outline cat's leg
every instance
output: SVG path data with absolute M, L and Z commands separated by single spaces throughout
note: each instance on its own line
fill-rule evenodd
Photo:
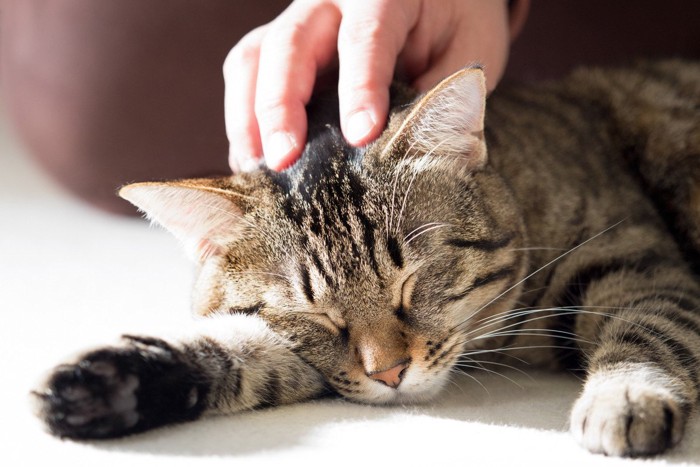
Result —
M 124 336 L 119 344 L 86 352 L 72 362 L 55 368 L 41 387 L 33 392 L 38 415 L 54 435 L 75 438 L 105 438 L 127 435 L 171 423 L 193 420 L 205 414 L 231 413 L 249 409 L 301 401 L 317 396 L 324 391 L 324 382 L 319 373 L 290 351 L 285 342 L 260 319 L 253 316 L 213 316 L 194 326 L 189 335 L 169 340 L 151 337 Z
M 682 438 L 687 418 L 697 403 L 700 362 L 700 292 L 694 278 L 682 269 L 665 266 L 662 261 L 655 265 L 630 259 L 626 265 L 610 267 L 607 275 L 596 270 L 595 279 L 583 288 L 582 304 L 584 309 L 595 310 L 595 314 L 580 314 L 575 329 L 577 335 L 596 344 L 583 349 L 587 357 L 587 378 L 582 394 L 574 406 L 571 416 L 571 431 L 580 443 L 590 451 L 614 455 L 640 456 L 659 453 L 676 444 Z

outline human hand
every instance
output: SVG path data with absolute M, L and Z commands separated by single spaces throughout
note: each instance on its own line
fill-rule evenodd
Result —
M 325 70 L 337 66 L 339 75 L 338 86 L 341 126 L 345 138 L 353 145 L 363 145 L 377 137 L 384 127 L 389 109 L 389 87 L 396 72 L 406 78 L 420 91 L 427 90 L 442 78 L 472 62 L 484 64 L 489 91 L 495 87 L 506 67 L 510 38 L 507 0 L 297 0 L 273 21 L 250 32 L 231 50 L 224 64 L 226 129 L 230 144 L 229 162 L 234 171 L 246 171 L 257 167 L 263 159 L 271 169 L 281 170 L 292 164 L 299 156 L 306 140 L 307 122 L 305 107 L 311 97 L 317 76 Z

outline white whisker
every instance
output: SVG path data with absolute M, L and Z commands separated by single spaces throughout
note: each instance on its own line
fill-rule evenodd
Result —
M 464 321 L 465 322 L 469 320 L 485 308 L 489 306 L 509 292 L 517 287 L 533 276 L 537 274 L 551 265 L 580 248 L 624 222 L 627 219 L 624 219 L 594 235 L 588 239 L 568 250 L 526 276 L 522 279 L 480 307 L 469 315 Z
M 477 365 L 469 365 L 467 364 L 459 363 L 454 366 L 459 369 L 466 368 L 470 368 L 484 371 L 488 373 L 494 374 L 503 378 L 509 381 L 521 389 L 524 389 L 521 385 L 509 377 L 499 372 L 485 368 L 481 366 Z M 466 371 L 462 374 L 468 374 Z
M 399 213 L 397 218 L 397 222 L 395 230 L 397 234 L 400 229 L 403 217 L 403 213 L 406 205 L 407 200 L 409 195 L 414 181 L 419 171 L 414 167 L 412 177 L 406 190 L 402 203 L 401 209 Z M 423 156 L 422 160 L 427 160 L 443 143 L 447 142 L 450 138 L 446 138 L 440 142 L 427 153 Z
M 389 217 L 387 232 L 387 241 L 393 226 L 394 211 L 395 205 L 396 191 L 398 183 L 399 178 L 403 172 L 397 168 L 394 171 L 394 180 L 392 192 L 391 205 L 391 211 Z M 414 146 L 416 143 L 414 140 L 406 152 L 406 156 L 408 157 Z
M 403 239 L 404 241 L 408 238 L 413 234 L 423 228 L 429 227 L 435 225 L 445 225 L 437 222 L 428 222 L 430 223 L 423 224 L 420 226 L 416 228 L 406 235 L 405 235 Z
M 468 373 L 453 366 L 450 371 L 464 375 L 472 379 L 473 380 L 490 396 L 490 392 L 488 390 L 475 376 Z
M 551 251 L 564 251 L 568 250 L 566 248 L 544 247 L 522 247 L 520 248 L 513 248 L 505 250 L 506 251 L 510 252 L 517 251 L 538 251 L 542 250 Z
M 393 220 L 395 203 L 396 187 L 397 189 L 398 180 L 401 173 L 397 168 L 394 172 L 395 172 L 394 182 L 393 186 L 391 202 L 391 211 L 389 216 L 387 232 L 387 241 L 393 224 Z
M 439 224 L 425 229 L 416 234 L 409 239 L 405 240 L 405 244 L 409 244 L 414 240 L 424 234 L 428 232 L 439 228 L 448 227 L 452 227 L 452 225 L 450 224 Z
M 529 330 L 513 330 L 505 332 L 498 332 L 485 334 L 471 340 L 473 341 L 484 339 L 489 339 L 495 337 L 515 336 L 518 337 L 522 336 L 537 337 L 546 337 L 559 338 L 564 337 L 573 342 L 580 342 L 588 344 L 594 344 L 594 342 L 576 337 L 576 334 L 564 331 L 560 331 L 547 329 L 540 329 L 534 330 L 540 332 L 531 332 Z
M 417 175 L 418 171 L 414 171 L 406 191 L 403 199 L 401 208 L 398 214 L 396 227 L 394 231 L 398 234 L 400 228 L 401 222 L 407 199 L 411 190 L 413 183 Z
M 532 381 L 533 379 L 529 374 L 520 368 L 514 366 L 499 362 L 495 362 L 486 360 L 475 360 L 468 357 L 465 357 L 469 363 L 476 363 L 482 365 L 484 364 L 504 367 L 516 372 L 520 373 L 525 376 Z M 528 363 L 523 361 L 526 365 Z
M 525 346 L 505 347 L 494 349 L 482 349 L 470 351 L 467 351 L 461 354 L 460 353 L 460 357 L 465 357 L 475 355 L 491 353 L 502 353 L 508 351 L 519 350 L 542 349 L 559 349 L 576 351 L 579 348 L 575 347 L 564 346 L 550 345 L 533 345 L 529 346 Z

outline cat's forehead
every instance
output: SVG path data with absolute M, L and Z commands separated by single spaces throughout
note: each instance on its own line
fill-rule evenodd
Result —
M 299 162 L 289 169 L 271 177 L 278 188 L 279 199 L 277 217 L 299 234 L 297 244 L 289 247 L 310 254 L 318 264 L 318 257 L 328 256 L 347 257 L 343 252 L 351 252 L 353 256 L 360 256 L 367 247 L 361 244 L 372 244 L 377 224 L 375 209 L 367 195 L 371 182 L 360 166 L 364 155 L 363 150 L 354 148 L 347 144 L 338 130 L 332 127 L 328 127 L 311 138 Z
M 343 214 L 344 208 L 361 209 L 368 187 L 369 175 L 361 168 L 366 149 L 352 147 L 345 140 L 337 127 L 330 125 L 326 125 L 310 133 L 309 140 L 301 157 L 292 167 L 280 173 L 269 173 L 281 196 L 284 214 L 296 223 L 302 222 L 300 216 L 312 216 L 315 225 L 325 219 L 330 220 L 329 213 Z M 314 233 L 318 230 L 318 226 L 314 225 Z
M 300 185 L 313 185 L 319 182 L 327 182 L 338 176 L 346 173 L 346 169 L 357 165 L 362 159 L 365 152 L 363 148 L 356 148 L 347 143 L 338 127 L 331 123 L 310 126 L 308 140 L 301 156 L 291 167 L 281 172 L 271 172 L 270 177 L 284 190 L 288 191 Z

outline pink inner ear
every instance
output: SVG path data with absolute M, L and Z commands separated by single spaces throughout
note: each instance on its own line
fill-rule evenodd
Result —
M 478 68 L 467 68 L 454 73 L 425 94 L 414 106 L 382 154 L 391 154 L 390 148 L 395 140 L 402 141 L 402 134 L 408 142 L 411 154 L 446 155 L 468 156 L 468 165 L 474 167 L 483 165 L 486 155 L 483 140 L 483 128 L 486 93 L 485 78 L 482 70 Z
M 140 183 L 123 188 L 120 192 L 121 196 L 130 201 L 146 213 L 148 218 L 164 227 L 176 236 L 182 243 L 188 255 L 194 260 L 207 258 L 224 253 L 223 245 L 240 234 L 246 224 L 240 220 L 244 214 L 234 198 L 230 197 L 229 193 L 197 186 L 178 185 L 179 181 L 168 183 Z
M 414 136 L 418 144 L 429 150 L 442 145 L 444 150 L 459 152 L 468 150 L 483 129 L 485 99 L 486 95 L 485 80 L 483 73 L 480 69 L 466 69 L 458 72 L 446 79 L 431 91 L 427 93 L 425 98 L 419 103 L 416 111 L 417 115 L 413 123 L 414 127 Z
M 196 254 L 200 261 L 203 261 L 210 258 L 213 256 L 223 255 L 223 249 L 218 245 L 210 241 L 206 238 L 203 238 L 198 244 L 196 248 Z

